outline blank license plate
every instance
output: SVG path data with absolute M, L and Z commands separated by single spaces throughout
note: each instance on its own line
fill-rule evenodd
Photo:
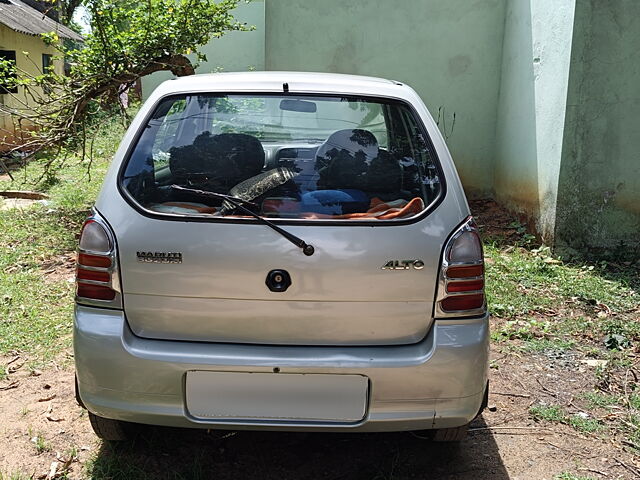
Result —
M 368 377 L 356 375 L 301 374 L 189 371 L 186 380 L 186 402 L 189 413 L 198 419 L 305 421 L 310 422 L 356 422 L 364 418 L 366 411 L 368 391 Z

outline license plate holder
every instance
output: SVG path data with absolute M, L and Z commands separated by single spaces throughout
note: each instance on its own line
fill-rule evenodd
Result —
M 186 377 L 186 406 L 190 415 L 199 420 L 240 421 L 262 421 L 307 423 L 311 422 L 352 423 L 360 421 L 365 417 L 368 401 L 368 378 L 361 375 L 262 373 L 206 371 L 188 371 Z

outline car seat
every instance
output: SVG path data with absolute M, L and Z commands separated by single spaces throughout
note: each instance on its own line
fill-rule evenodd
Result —
M 206 189 L 222 193 L 226 193 L 235 185 L 260 173 L 264 167 L 265 153 L 261 143 L 257 138 L 247 134 L 235 133 L 226 133 L 214 135 L 206 131 L 197 136 L 191 145 L 170 148 L 170 157 L 169 166 L 176 184 Z

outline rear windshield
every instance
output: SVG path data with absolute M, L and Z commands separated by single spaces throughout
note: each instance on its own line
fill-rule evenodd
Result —
M 150 117 L 129 157 L 122 179 L 123 188 L 146 210 L 169 215 L 209 217 L 247 217 L 247 212 L 236 206 L 238 202 L 261 216 L 292 219 L 388 220 L 409 218 L 419 214 L 438 197 L 441 187 L 433 153 L 419 121 L 406 105 L 397 101 L 338 96 L 252 95 L 225 95 L 199 94 L 173 96 L 163 99 Z M 224 195 L 234 197 L 231 203 Z

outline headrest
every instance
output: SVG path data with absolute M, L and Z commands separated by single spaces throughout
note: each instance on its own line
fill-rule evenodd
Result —
M 366 175 L 370 164 L 378 155 L 378 143 L 375 137 L 371 132 L 361 129 L 345 129 L 333 133 L 317 150 L 315 168 L 319 174 L 318 187 L 322 189 L 338 189 L 345 188 L 366 189 Z
M 330 155 L 334 156 L 338 153 L 343 151 L 356 158 L 361 157 L 367 164 L 378 155 L 378 143 L 376 138 L 370 131 L 362 129 L 345 129 L 337 131 L 330 135 L 326 141 L 320 146 L 316 154 L 317 159 L 321 159 Z
M 265 157 L 265 152 L 259 140 L 251 135 L 236 133 L 226 133 L 214 135 L 207 131 L 197 136 L 192 144 L 180 147 L 174 147 L 170 149 L 170 168 L 176 183 L 206 184 L 210 187 L 218 187 L 226 190 L 243 181 L 260 173 L 264 165 Z

